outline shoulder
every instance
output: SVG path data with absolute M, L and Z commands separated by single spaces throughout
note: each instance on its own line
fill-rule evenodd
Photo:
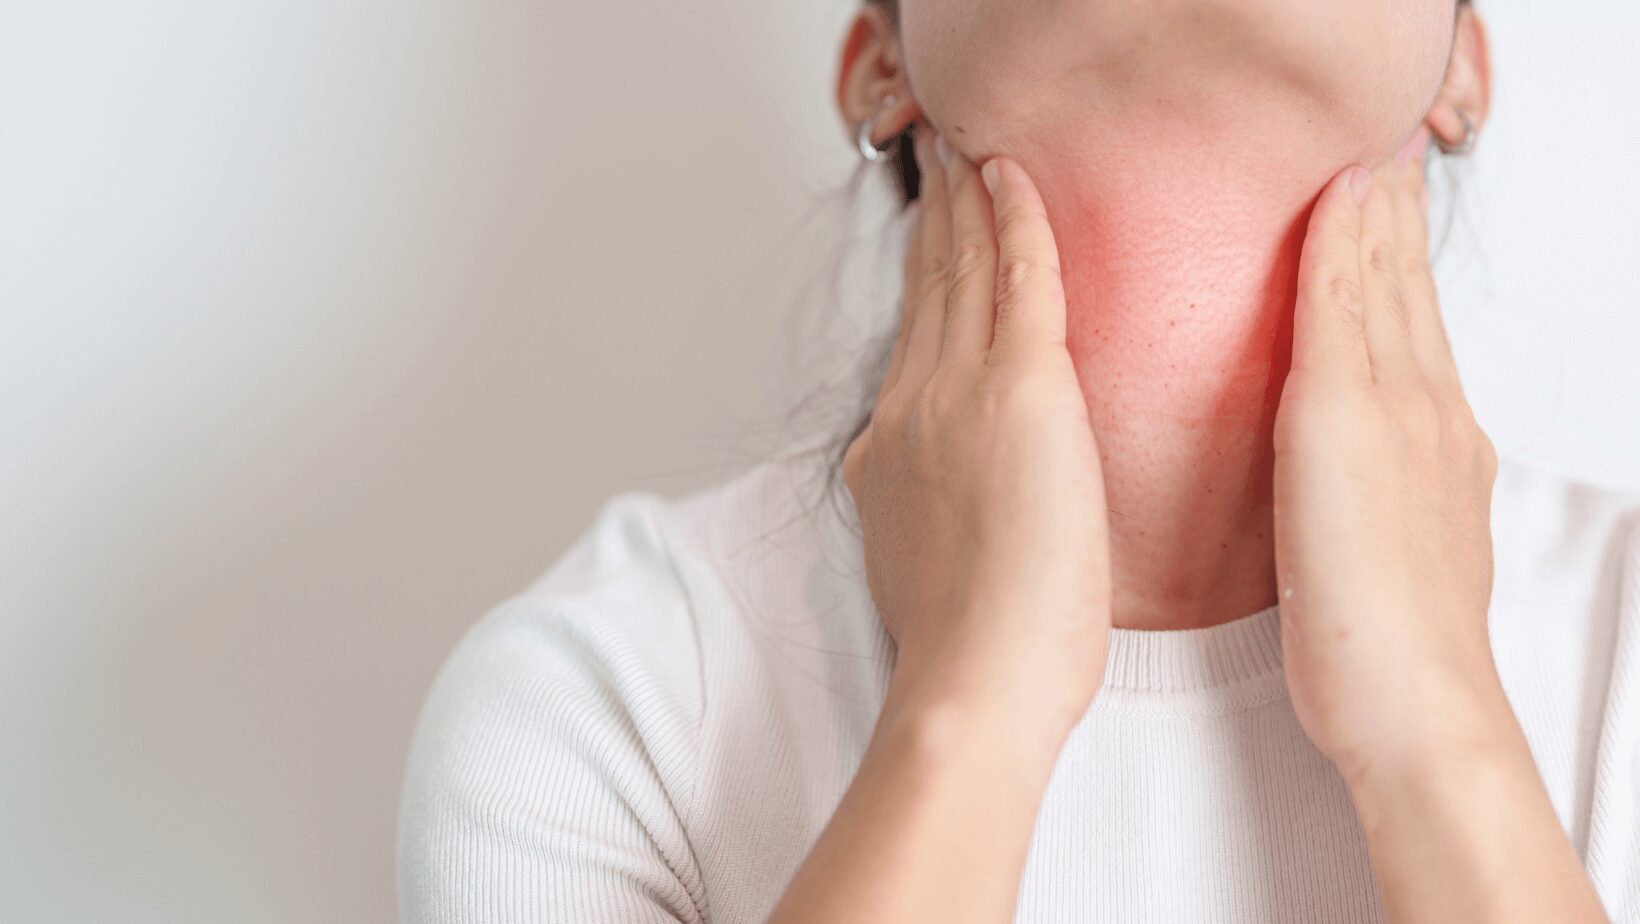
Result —
M 665 690 L 666 696 L 643 703 L 683 726 L 699 716 L 701 620 L 713 618 L 715 598 L 736 578 L 732 564 L 750 561 L 753 553 L 768 552 L 768 537 L 777 534 L 782 513 L 781 468 L 765 462 L 720 483 L 673 499 L 648 491 L 626 491 L 602 502 L 590 523 L 549 567 L 519 592 L 490 610 L 466 633 L 444 663 L 429 696 L 427 721 L 437 724 L 443 709 L 462 710 L 487 697 L 541 696 L 561 683 L 597 681 L 608 693 L 632 692 L 634 684 Z
M 667 502 L 650 494 L 628 493 L 607 500 L 569 550 L 525 590 L 493 608 L 465 634 L 440 669 L 418 719 L 401 792 L 397 856 L 400 913 L 405 922 L 475 923 L 497 908 L 534 909 L 520 920 L 567 920 L 596 906 L 620 908 L 628 920 L 697 920 L 698 884 L 671 866 L 687 859 L 673 802 L 692 757 L 691 732 L 699 709 L 691 620 L 654 520 Z M 606 851 L 577 837 L 578 829 L 608 838 Z M 558 909 L 542 908 L 543 890 L 549 890 Z
M 445 748 L 526 744 L 527 736 L 505 737 L 491 715 L 507 717 L 503 725 L 527 722 L 535 711 L 566 706 L 565 700 L 636 693 L 635 686 L 661 690 L 665 695 L 647 697 L 641 720 L 687 727 L 697 710 L 690 700 L 696 673 L 689 654 L 695 649 L 694 628 L 687 592 L 678 579 L 663 522 L 676 502 L 648 492 L 626 492 L 604 501 L 587 527 L 548 569 L 521 591 L 492 608 L 468 630 L 445 661 L 429 693 L 418 729 L 418 743 Z
M 558 907 L 529 915 L 529 920 L 571 920 L 576 915 L 620 908 L 626 920 L 698 920 L 701 891 L 685 832 L 702 702 L 698 633 L 689 583 L 680 573 L 680 538 L 706 497 L 726 490 L 720 486 L 677 500 L 638 490 L 608 498 L 569 548 L 524 589 L 484 614 L 448 655 L 427 696 L 413 738 L 401 794 L 397 853 L 401 910 L 406 921 L 459 922 L 482 919 L 474 908 L 537 908 L 548 893 Z
M 707 651 L 743 613 L 732 602 L 744 598 L 748 574 L 780 573 L 782 556 L 792 564 L 806 556 L 778 538 L 799 519 L 801 486 L 790 467 L 763 463 L 714 486 L 673 499 L 638 490 L 610 497 L 567 550 L 523 590 L 486 613 L 462 638 L 437 674 L 417 724 L 401 795 L 398 854 L 401 902 L 410 920 L 467 921 L 455 908 L 516 893 L 522 902 L 540 896 L 545 875 L 567 908 L 618 907 L 623 901 L 659 903 L 664 915 L 647 904 L 628 919 L 690 920 L 699 915 L 702 885 L 688 838 L 708 695 Z
M 563 715 L 596 704 L 600 714 L 624 713 L 627 721 L 680 747 L 701 716 L 701 617 L 732 576 L 723 565 L 739 547 L 756 547 L 756 532 L 772 517 L 767 498 L 772 466 L 764 463 L 721 483 L 674 499 L 646 491 L 626 491 L 602 502 L 591 522 L 548 568 L 519 592 L 493 608 L 465 633 L 441 668 L 426 701 L 418 730 L 418 744 L 436 748 L 471 747 L 482 737 L 493 748 L 515 741 L 523 747 L 529 736 L 502 737 L 491 712 L 512 722 L 528 721 L 544 710 Z

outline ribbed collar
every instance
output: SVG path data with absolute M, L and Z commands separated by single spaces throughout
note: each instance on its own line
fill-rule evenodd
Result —
M 1105 678 L 1095 709 L 1188 708 L 1195 711 L 1234 712 L 1281 700 L 1286 694 L 1280 634 L 1280 607 L 1276 605 L 1211 628 L 1159 631 L 1112 629 Z
M 1153 692 L 1190 691 L 1223 687 L 1251 680 L 1280 670 L 1282 666 L 1278 604 L 1212 628 L 1153 631 L 1113 628 L 1104 684 L 1106 688 Z

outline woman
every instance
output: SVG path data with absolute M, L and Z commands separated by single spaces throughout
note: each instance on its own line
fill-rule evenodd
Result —
M 864 7 L 844 47 L 838 100 L 868 159 L 892 164 L 912 207 L 901 324 L 868 422 L 846 441 L 838 517 L 805 518 L 795 498 L 803 467 L 778 461 L 679 501 L 623 494 L 542 580 L 481 622 L 450 659 L 423 713 L 406 784 L 400 847 L 401 901 L 407 921 L 1581 921 L 1640 920 L 1640 502 L 1498 461 L 1464 401 L 1428 269 L 1424 151 L 1464 152 L 1484 125 L 1491 79 L 1479 17 L 1453 0 L 1346 2 L 903 0 Z

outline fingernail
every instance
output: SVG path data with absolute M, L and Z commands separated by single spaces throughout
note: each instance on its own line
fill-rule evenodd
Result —
M 997 194 L 1000 178 L 1000 169 L 995 158 L 986 161 L 981 170 L 982 179 L 988 191 L 994 198 Z
M 1351 193 L 1359 205 L 1364 203 L 1374 182 L 1372 174 L 1363 167 L 1355 166 L 1351 170 L 1348 182 Z

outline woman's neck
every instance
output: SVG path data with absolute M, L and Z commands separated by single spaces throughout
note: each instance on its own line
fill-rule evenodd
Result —
M 1309 211 L 1332 166 L 1279 161 L 1253 147 L 1205 146 L 1198 141 L 1168 149 L 1164 135 L 1146 145 L 1088 147 L 1079 164 L 1043 162 L 1037 173 L 1062 250 L 1068 306 L 1068 340 L 1101 449 L 1110 518 L 1115 624 L 1127 628 L 1174 629 L 1212 626 L 1264 609 L 1277 601 L 1272 510 L 1273 432 L 1279 397 L 1289 366 L 1298 261 Z

